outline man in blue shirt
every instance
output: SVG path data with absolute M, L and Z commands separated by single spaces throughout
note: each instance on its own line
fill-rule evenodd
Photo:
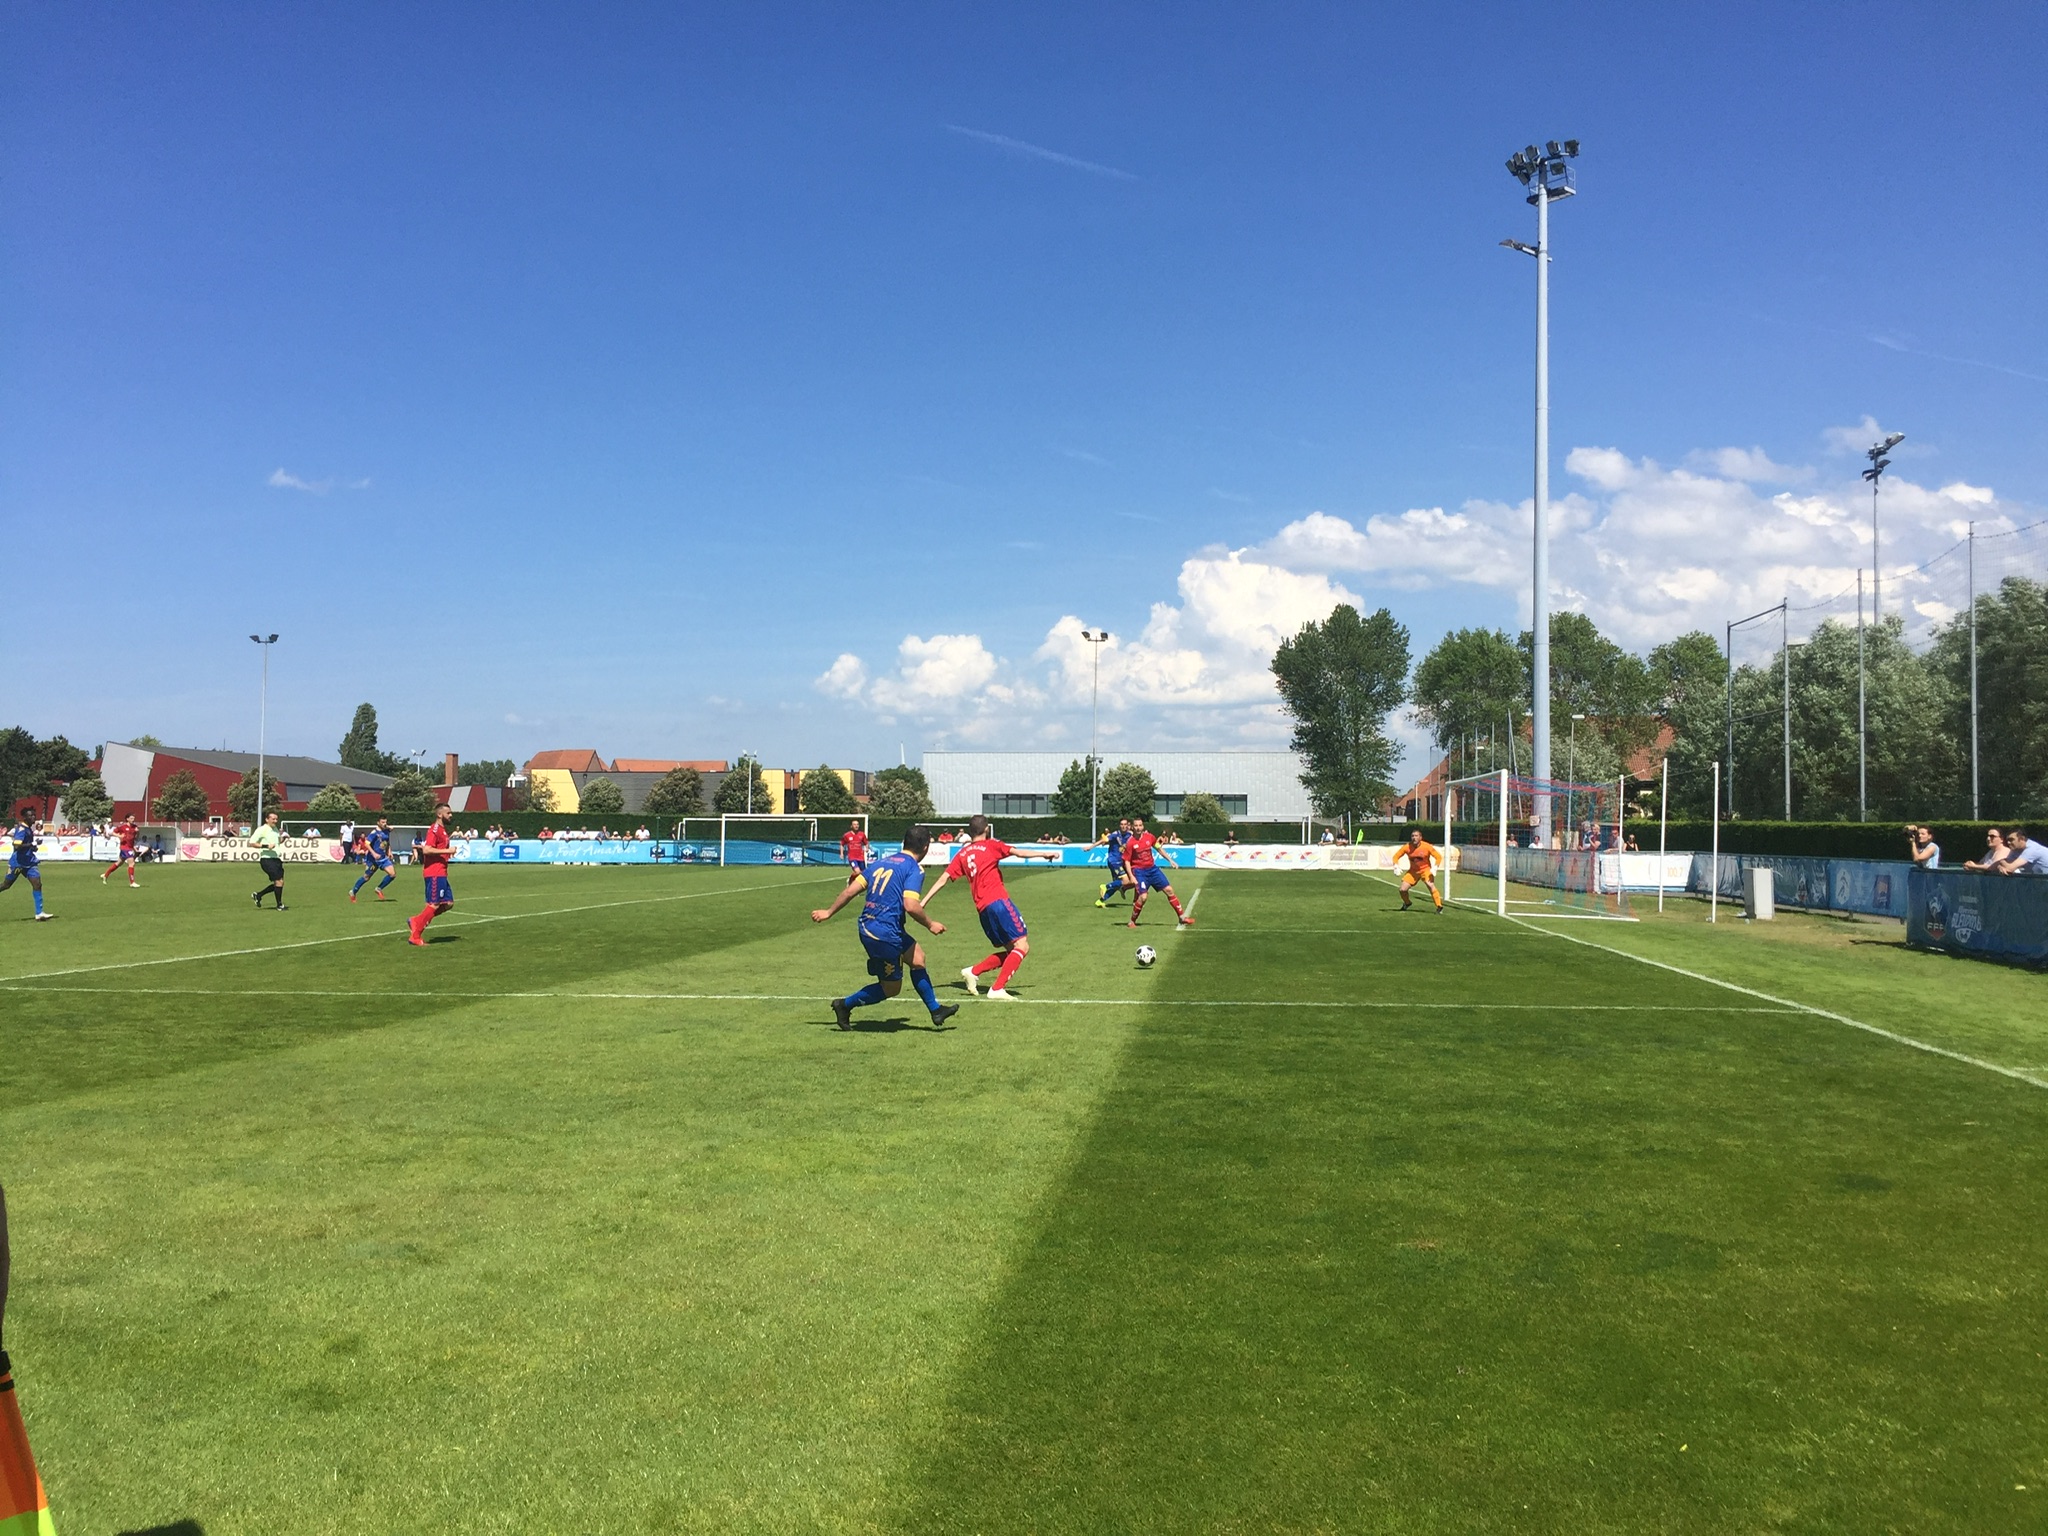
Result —
M 920 898 L 924 873 L 919 859 L 930 848 L 930 832 L 915 826 L 905 834 L 902 851 L 874 861 L 861 868 L 828 908 L 812 910 L 811 917 L 817 924 L 827 922 L 859 892 L 867 894 L 857 929 L 868 958 L 867 969 L 874 980 L 854 993 L 831 1001 L 835 1022 L 842 1031 L 852 1028 L 851 1011 L 899 996 L 905 967 L 935 1026 L 940 1025 L 959 1011 L 959 1004 L 940 1005 L 930 981 L 922 948 L 909 937 L 905 920 L 914 921 L 936 936 L 946 931 L 943 924 L 927 917 Z
M 38 834 L 33 812 L 24 809 L 15 819 L 9 835 L 10 846 L 7 871 L 4 881 L 0 881 L 0 893 L 9 888 L 20 878 L 25 878 L 32 889 L 35 921 L 49 920 L 53 916 L 44 910 L 44 899 L 38 852 Z
M 1101 886 L 1095 904 L 1099 908 L 1105 908 L 1109 899 L 1120 891 L 1135 891 L 1136 887 L 1128 874 L 1125 862 L 1125 848 L 1134 835 L 1130 818 L 1121 819 L 1117 828 L 1098 840 L 1106 846 L 1106 858 L 1109 881 Z
M 2007 833 L 2008 851 L 2004 859 L 1993 867 L 1998 874 L 2041 877 L 2048 876 L 2048 846 L 2031 839 L 2022 828 L 2010 828 Z
M 377 888 L 376 899 L 383 902 L 391 900 L 384 891 L 395 879 L 395 863 L 390 851 L 390 830 L 388 818 L 380 817 L 376 826 L 367 834 L 363 873 L 350 890 L 350 902 L 355 902 L 360 891 L 376 871 L 382 869 L 383 877 Z

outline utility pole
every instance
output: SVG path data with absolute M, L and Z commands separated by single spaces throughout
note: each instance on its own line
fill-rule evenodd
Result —
M 1088 767 L 1091 784 L 1090 839 L 1091 845 L 1098 835 L 1098 809 L 1099 779 L 1097 742 L 1099 734 L 1099 664 L 1102 645 L 1112 638 L 1107 630 L 1091 630 L 1083 628 L 1082 637 L 1090 644 L 1093 663 L 1093 678 L 1091 688 L 1091 742 Z
M 1863 572 L 1860 568 L 1857 574 L 1858 702 L 1859 808 L 1859 822 L 1867 821 L 1867 690 L 1866 683 Z
M 1540 151 L 1533 143 L 1515 154 L 1506 166 L 1529 192 L 1526 200 L 1538 209 L 1538 241 L 1534 247 L 1509 239 L 1500 244 L 1535 257 L 1537 264 L 1537 311 L 1532 578 L 1532 776 L 1537 786 L 1535 811 L 1540 842 L 1548 847 L 1551 822 L 1550 771 L 1550 653 L 1548 588 L 1549 412 L 1548 269 L 1551 259 L 1548 237 L 1549 204 L 1576 194 L 1570 161 L 1579 156 L 1579 140 L 1548 141 Z
M 1974 571 L 1974 520 L 1968 524 L 1968 547 L 1967 552 L 1970 654 L 1971 786 L 1972 820 L 1981 820 L 1979 766 L 1978 662 L 1976 597 Z
M 256 804 L 252 819 L 252 828 L 264 825 L 267 807 L 266 776 L 267 699 L 267 678 L 269 651 L 279 638 L 278 634 L 272 633 L 266 637 L 252 634 L 249 638 L 262 649 L 262 675 L 259 709 L 259 757 L 256 780 Z

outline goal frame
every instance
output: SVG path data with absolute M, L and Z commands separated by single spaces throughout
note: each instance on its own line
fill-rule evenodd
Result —
M 1508 768 L 1445 781 L 1443 795 L 1444 847 L 1444 896 L 1447 904 L 1451 898 L 1451 856 L 1458 789 L 1465 788 L 1494 792 L 1498 797 L 1496 890 L 1492 904 L 1497 917 L 1509 917 L 1511 905 L 1547 908 L 1530 914 L 1548 919 L 1635 922 L 1641 919 L 1618 912 L 1561 912 L 1548 909 L 1551 904 L 1510 900 L 1509 893 L 1509 812 L 1515 777 Z M 1614 850 L 1618 859 L 1625 841 L 1626 777 L 1616 778 L 1614 810 Z M 1594 890 L 1589 894 L 1598 895 L 1600 850 L 1592 851 Z M 1560 784 L 1548 781 L 1543 788 L 1530 791 L 1555 797 Z M 1623 905 L 1627 904 L 1625 883 L 1617 880 L 1616 891 Z M 1604 790 L 1605 786 L 1582 785 L 1562 787 Z

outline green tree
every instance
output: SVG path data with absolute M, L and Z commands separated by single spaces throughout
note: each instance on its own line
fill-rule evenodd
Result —
M 624 810 L 624 795 L 619 786 L 608 777 L 600 775 L 583 784 L 579 793 L 580 810 L 595 815 L 616 814 Z
M 239 821 L 255 825 L 263 818 L 256 813 L 257 797 L 257 770 L 253 766 L 229 789 L 227 797 L 230 815 Z M 264 772 L 263 801 L 263 814 L 284 809 L 282 788 L 266 767 Z
M 150 808 L 151 817 L 161 822 L 185 822 L 204 820 L 210 813 L 210 802 L 207 793 L 190 770 L 180 770 L 166 779 Z
M 306 815 L 331 818 L 346 816 L 361 809 L 361 802 L 351 788 L 343 783 L 335 782 L 325 786 L 309 801 L 306 810 Z
M 1293 720 L 1292 746 L 1306 764 L 1302 780 L 1317 810 L 1326 817 L 1374 812 L 1396 793 L 1390 779 L 1396 750 L 1385 730 L 1386 717 L 1405 699 L 1410 656 L 1408 632 L 1383 607 L 1367 618 L 1350 605 L 1339 605 L 1323 622 L 1305 624 L 1297 635 L 1281 643 L 1272 664 L 1283 706 Z
M 9 809 L 20 799 L 45 793 L 45 787 L 37 782 L 38 760 L 36 737 L 23 728 L 16 726 L 0 732 L 0 809 Z
M 482 759 L 458 763 L 457 784 L 491 787 L 503 786 L 517 771 L 517 765 L 512 759 Z
M 700 815 L 703 809 L 702 776 L 698 770 L 688 767 L 679 767 L 668 772 L 650 790 L 644 808 L 648 813 L 662 816 L 685 817 Z
M 432 816 L 438 803 L 430 783 L 416 768 L 404 767 L 382 793 L 382 813 L 395 822 L 423 823 Z
M 1602 634 L 1592 620 L 1579 612 L 1552 613 L 1550 625 L 1552 774 L 1562 776 L 1565 766 L 1558 759 L 1558 743 L 1567 740 L 1573 713 L 1586 715 L 1581 732 L 1590 724 L 1611 747 L 1616 760 L 1624 761 L 1655 741 L 1659 729 L 1651 670 L 1645 662 Z M 1531 631 L 1518 637 L 1526 675 L 1533 675 Z
M 753 814 L 772 813 L 780 808 L 774 806 L 757 762 L 750 760 L 726 773 L 714 796 L 714 809 L 723 814 Z
M 2008 576 L 1996 591 L 1978 597 L 1977 630 L 1979 792 L 1983 814 L 1999 818 L 2048 815 L 2048 583 Z M 1949 622 L 1926 659 L 1928 667 L 1945 682 L 1944 730 L 1958 746 L 1956 784 L 1948 798 L 1958 816 L 1969 813 L 1970 672 L 1969 617 L 1966 611 Z
M 1199 791 L 1185 794 L 1176 823 L 1192 827 L 1227 826 L 1231 818 L 1219 799 L 1213 794 Z
M 829 766 L 821 765 L 817 769 L 804 773 L 799 785 L 799 806 L 805 813 L 836 814 L 852 813 L 858 809 L 854 796 L 840 777 Z
M 1085 816 L 1091 814 L 1091 789 L 1098 789 L 1091 779 L 1091 765 L 1099 773 L 1099 763 L 1088 765 L 1077 759 L 1062 774 L 1049 802 L 1050 813 L 1059 816 Z
M 158 738 L 151 734 L 146 733 L 129 739 L 128 745 L 138 748 L 150 750 L 158 750 L 162 749 L 163 744 Z
M 1153 815 L 1157 790 L 1152 775 L 1140 766 L 1124 761 L 1103 772 L 1099 793 L 1098 808 L 1102 817 L 1115 818 Z
M 338 759 L 344 766 L 394 776 L 409 767 L 407 760 L 382 751 L 378 744 L 378 723 L 377 712 L 372 704 L 365 702 L 357 707 L 351 725 L 338 746 Z
M 553 789 L 546 780 L 536 777 L 529 777 L 524 787 L 522 798 L 526 810 L 543 813 L 555 813 L 558 809 Z
M 1654 708 L 1674 734 L 1667 751 L 1670 765 L 1670 808 L 1673 813 L 1707 815 L 1712 809 L 1713 764 L 1725 755 L 1726 662 L 1719 641 L 1704 631 L 1691 631 L 1655 648 L 1647 660 Z
M 1528 658 L 1502 630 L 1460 629 L 1446 635 L 1415 668 L 1412 696 L 1417 713 L 1430 728 L 1437 747 L 1448 752 L 1462 738 L 1487 735 L 1504 744 L 1511 716 L 1526 716 L 1530 697 Z
M 935 811 L 928 783 L 921 769 L 900 765 L 884 769 L 875 775 L 871 793 L 871 812 L 878 816 L 916 820 L 932 817 Z
M 113 803 L 99 775 L 88 771 L 73 779 L 65 788 L 62 799 L 63 813 L 66 820 L 75 825 L 88 826 L 99 823 L 112 813 Z

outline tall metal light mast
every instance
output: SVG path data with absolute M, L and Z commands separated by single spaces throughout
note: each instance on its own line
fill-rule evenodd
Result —
M 1542 786 L 1550 777 L 1550 670 L 1548 536 L 1549 457 L 1548 267 L 1551 259 L 1548 237 L 1549 203 L 1576 195 L 1570 161 L 1579 156 L 1579 140 L 1549 141 L 1540 149 L 1532 143 L 1507 161 L 1507 168 L 1529 192 L 1526 200 L 1538 210 L 1538 241 L 1534 247 L 1511 239 L 1500 243 L 1537 259 L 1537 328 L 1536 351 L 1532 605 L 1532 776 L 1539 785 L 1534 808 L 1540 845 L 1548 847 L 1551 835 L 1551 798 Z

